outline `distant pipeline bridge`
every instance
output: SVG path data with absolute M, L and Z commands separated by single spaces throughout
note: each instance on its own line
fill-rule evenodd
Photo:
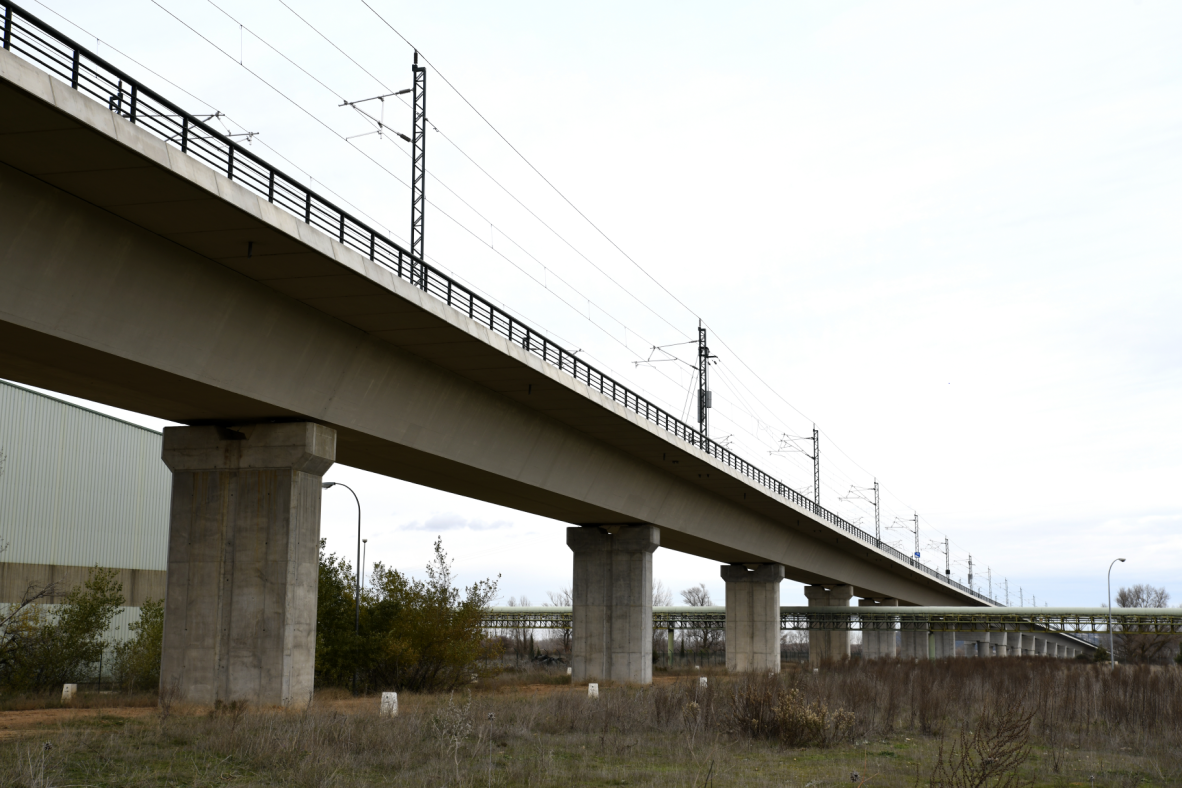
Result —
M 1105 608 L 1046 608 L 1024 607 L 993 608 L 932 607 L 875 608 L 861 607 L 837 607 L 817 608 L 784 606 L 780 608 L 781 631 L 885 631 L 899 629 L 920 629 L 935 632 L 1049 632 L 1069 635 L 1108 633 L 1110 620 L 1113 632 L 1128 634 L 1182 634 L 1182 608 L 1162 608 L 1109 611 Z M 492 607 L 483 616 L 483 626 L 487 629 L 562 629 L 572 626 L 571 607 L 543 606 L 539 607 Z M 726 607 L 653 606 L 653 630 L 682 630 L 725 629 Z

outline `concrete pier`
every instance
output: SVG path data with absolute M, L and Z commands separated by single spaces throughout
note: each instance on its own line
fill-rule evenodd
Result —
M 263 705 L 305 705 L 311 701 L 315 653 L 321 478 L 336 459 L 336 432 L 321 425 L 300 422 L 247 425 L 225 428 L 210 426 L 165 428 L 162 458 L 173 474 L 169 530 L 167 585 L 161 668 L 161 691 L 176 690 L 185 701 L 207 704 L 240 700 Z
M 838 631 L 816 629 L 809 632 L 810 665 L 815 667 L 828 660 L 848 659 L 850 655 L 850 632 L 845 630 Z M 825 586 L 813 585 L 804 588 L 809 607 L 849 607 L 853 594 L 853 588 L 848 585 Z
M 780 652 L 780 584 L 784 577 L 784 566 L 777 564 L 763 564 L 750 569 L 744 565 L 722 565 L 720 574 L 725 582 L 726 606 L 725 636 L 727 669 L 731 672 L 759 671 L 764 672 L 779 672 L 781 667 Z
M 950 659 L 956 657 L 956 643 L 955 632 L 947 631 L 937 631 L 931 633 L 931 640 L 933 643 L 933 652 L 932 656 L 937 659 Z
M 929 629 L 926 623 L 901 620 L 900 625 L 900 657 L 906 659 L 929 659 L 931 655 L 929 643 Z M 905 612 L 906 608 L 901 608 L 901 612 Z
M 1013 631 L 1007 633 L 1007 642 L 1008 656 L 1017 657 L 1022 656 L 1022 636 L 1020 632 Z
M 893 659 L 896 655 L 896 631 L 893 624 L 881 624 L 877 627 L 870 626 L 863 622 L 862 635 L 862 650 L 863 658 L 868 659 L 889 658 Z M 887 607 L 898 607 L 898 599 L 885 599 L 865 598 L 859 600 L 858 606 L 878 608 Z
M 659 529 L 652 525 L 608 526 L 573 527 L 567 528 L 567 544 L 573 553 L 572 618 L 572 679 L 574 683 L 609 681 L 625 683 L 650 684 L 652 679 L 652 554 L 659 545 Z

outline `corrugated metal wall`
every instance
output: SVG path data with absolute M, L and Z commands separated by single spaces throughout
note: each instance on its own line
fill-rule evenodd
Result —
M 171 473 L 161 460 L 162 434 L 0 381 L 0 451 L 3 455 L 3 469 L 0 478 L 0 540 L 9 546 L 0 556 L 3 562 L 166 570 Z

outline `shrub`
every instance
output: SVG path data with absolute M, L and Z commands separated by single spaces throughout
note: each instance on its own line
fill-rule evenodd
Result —
M 736 685 L 732 698 L 732 717 L 735 728 L 746 735 L 777 740 L 786 746 L 799 747 L 808 746 L 827 747 L 852 738 L 856 715 L 841 708 L 833 711 L 820 699 L 806 701 L 799 687 L 786 687 L 774 677 L 762 678 L 748 676 Z
M 43 691 L 64 683 L 83 683 L 95 680 L 100 657 L 109 645 L 102 637 L 114 616 L 123 605 L 122 584 L 116 580 L 117 570 L 95 567 L 90 570 L 88 579 L 67 594 L 63 603 L 53 611 L 42 605 L 25 606 L 10 624 L 0 669 L 0 685 L 15 691 Z
M 474 663 L 494 656 L 498 646 L 486 642 L 482 625 L 483 612 L 496 593 L 496 580 L 479 581 L 462 590 L 452 585 L 451 565 L 440 539 L 434 545 L 434 559 L 426 568 L 427 580 L 414 579 L 379 563 L 374 565 L 372 587 L 365 589 L 361 597 L 360 634 L 354 634 L 355 599 L 352 568 L 342 559 L 321 553 L 316 666 L 318 686 L 348 686 L 356 669 L 361 687 L 369 689 L 405 689 L 416 690 L 449 689 L 469 682 Z
M 161 661 L 164 611 L 163 600 L 147 599 L 142 606 L 139 621 L 129 625 L 129 630 L 136 634 L 134 638 L 116 646 L 114 665 L 112 673 L 118 686 L 123 690 L 130 691 L 154 689 L 158 687 Z

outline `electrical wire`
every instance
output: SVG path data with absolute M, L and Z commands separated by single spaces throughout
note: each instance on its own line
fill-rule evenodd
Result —
M 358 0 L 364 5 L 384 24 L 409 46 L 416 51 L 435 72 L 476 115 L 543 181 L 627 260 L 670 297 L 697 319 L 698 314 L 681 300 L 628 254 L 580 209 L 560 190 L 475 107 L 431 61 L 395 28 L 366 0 Z
M 687 337 L 684 330 L 672 322 L 616 279 L 559 232 L 496 178 L 436 125 L 428 119 L 434 131 L 510 198 L 564 244 L 627 295 L 676 332 Z M 389 93 L 395 93 L 390 87 L 348 54 L 314 25 L 294 10 L 283 0 L 276 0 L 281 4 L 330 45 L 375 81 Z M 434 179 L 454 194 L 456 194 L 434 175 Z M 402 103 L 409 107 L 403 96 L 396 96 Z M 514 241 L 515 245 L 525 251 L 521 246 Z M 439 74 L 440 78 L 447 82 L 446 78 Z M 492 226 L 492 222 L 485 219 Z M 455 90 L 454 86 L 447 84 Z
M 544 282 L 540 280 L 491 244 L 487 243 L 479 235 L 436 204 L 432 202 L 430 204 L 443 215 L 474 238 L 523 274 L 539 285 L 557 299 L 581 316 L 630 353 L 639 356 L 636 352 L 605 327 L 595 321 L 589 313 L 584 315 L 582 310 L 553 290 Z M 261 82 L 288 101 L 344 142 L 349 143 L 348 139 L 278 88 L 239 60 L 234 59 L 232 55 L 212 41 L 158 2 L 158 0 L 152 0 L 153 3 L 213 47 L 253 75 Z M 338 93 L 327 86 L 278 50 L 262 39 L 251 30 L 253 36 L 261 41 L 286 60 L 330 92 L 340 97 Z M 352 147 L 385 172 L 393 177 L 405 186 L 409 186 L 407 183 L 371 156 L 356 146 L 350 143 Z M 206 0 L 244 30 L 245 26 L 236 19 L 214 4 L 211 0 Z M 599 310 L 622 326 L 627 325 L 599 306 Z M 557 278 L 578 294 L 577 289 L 555 274 Z M 643 335 L 632 329 L 632 333 L 643 339 Z M 666 401 L 665 406 L 669 411 L 673 409 Z M 594 303 L 585 298 L 589 306 Z M 624 376 L 617 376 L 624 380 Z
M 679 304 L 693 315 L 693 310 L 678 298 L 621 248 L 597 225 L 588 217 L 528 160 L 478 109 L 441 73 L 437 67 L 424 56 L 424 61 L 428 63 L 444 81 L 472 110 L 483 121 L 490 127 L 515 154 L 519 157 L 557 194 L 591 226 L 639 270 Z M 617 281 L 592 261 L 519 199 L 455 143 L 436 129 L 435 130 L 463 155 L 487 177 L 513 199 L 532 216 L 558 237 L 574 251 L 614 284 L 642 304 L 651 312 L 665 323 L 678 330 L 670 321 L 643 302 L 633 293 L 625 288 Z M 464 230 L 522 273 L 551 293 L 556 298 L 581 315 L 583 311 L 549 288 L 547 284 L 526 271 L 490 243 L 486 244 L 480 236 L 438 206 L 432 203 L 433 207 L 459 227 Z M 335 95 L 344 102 L 344 97 L 265 40 L 255 32 L 238 23 L 241 30 L 245 30 L 297 69 L 322 87 Z M 346 142 L 351 142 L 326 123 L 289 97 L 256 72 L 245 65 L 241 58 L 237 62 L 251 74 L 298 108 L 322 126 Z M 802 412 L 789 402 L 746 363 L 729 345 L 722 336 L 715 331 L 715 337 L 742 365 L 745 369 L 770 390 L 785 404 L 798 414 L 804 416 Z M 283 5 L 368 75 L 384 87 L 384 83 L 357 62 L 295 11 L 282 0 L 277 0 Z M 155 0 L 152 2 L 205 41 L 231 59 L 231 55 Z M 545 270 L 554 273 L 555 277 L 576 292 L 576 288 L 539 260 L 502 230 L 501 234 Z M 834 441 L 827 433 L 828 444 L 834 448 L 848 461 L 868 475 L 871 475 Z M 407 39 L 400 33 L 365 0 L 360 1 L 407 44 L 413 47 Z M 409 186 L 406 182 L 372 157 L 352 145 L 368 159 L 404 186 Z M 586 319 L 630 352 L 634 352 L 626 343 L 622 342 L 604 327 L 596 322 L 588 312 Z M 441 182 L 439 183 L 476 214 L 487 221 L 483 214 L 452 189 Z M 231 15 L 211 0 L 206 1 L 233 21 L 237 22 Z M 628 326 L 600 307 L 600 311 L 627 330 Z M 772 412 L 750 389 L 744 385 L 748 392 L 752 395 L 765 411 Z M 634 331 L 638 337 L 644 339 L 642 335 Z M 584 297 L 590 307 L 592 302 Z M 174 82 L 164 80 L 177 87 Z M 489 226 L 496 227 L 491 221 Z M 940 531 L 933 526 L 932 530 Z M 146 69 L 155 75 L 151 69 Z M 834 490 L 840 495 L 841 491 Z M 194 96 L 195 100 L 202 101 Z M 891 495 L 897 500 L 897 496 Z

